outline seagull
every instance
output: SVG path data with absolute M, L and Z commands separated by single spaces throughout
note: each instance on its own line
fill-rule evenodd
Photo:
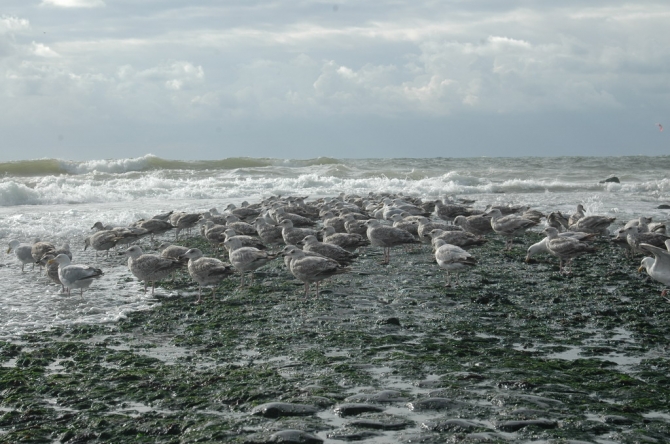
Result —
M 459 226 L 465 230 L 479 236 L 485 235 L 493 231 L 491 223 L 491 217 L 487 215 L 481 214 L 482 215 L 462 216 L 458 216 L 453 220 L 454 225 Z
M 189 274 L 193 280 L 199 284 L 199 295 L 196 303 L 201 302 L 202 286 L 208 286 L 212 287 L 212 298 L 215 294 L 215 287 L 224 279 L 234 273 L 231 266 L 215 258 L 204 257 L 202 251 L 196 248 L 192 248 L 182 255 L 179 259 L 188 258 L 188 268 Z
M 438 248 L 435 245 L 438 239 L 442 239 L 445 243 L 467 249 L 485 244 L 487 240 L 483 238 L 466 231 L 445 231 L 441 229 L 434 229 L 428 233 L 434 248 Z
M 564 261 L 566 262 L 566 266 L 571 263 L 572 259 L 577 256 L 589 253 L 593 253 L 597 250 L 592 246 L 569 237 L 560 237 L 557 229 L 553 227 L 548 227 L 543 230 L 547 235 L 546 246 L 550 253 L 559 258 L 559 272 L 567 274 L 569 273 L 563 265 Z
M 28 263 L 32 263 L 34 270 L 35 262 L 31 253 L 32 245 L 26 244 L 22 244 L 17 240 L 11 240 L 8 245 L 9 247 L 6 254 L 10 254 L 13 250 L 18 260 L 22 263 L 21 270 L 24 273 L 24 266 Z
M 304 251 L 318 253 L 324 256 L 332 259 L 344 266 L 350 265 L 358 255 L 347 250 L 337 245 L 320 242 L 318 240 L 315 236 L 310 235 L 305 237 L 298 245 L 302 244 Z
M 585 210 L 582 204 L 578 204 L 577 207 L 576 212 L 569 217 L 568 220 L 568 226 L 574 225 L 579 220 L 585 217 Z
M 386 226 L 382 225 L 378 220 L 372 219 L 366 222 L 368 227 L 367 232 L 367 236 L 372 246 L 383 248 L 384 258 L 381 264 L 386 265 L 390 263 L 390 251 L 392 247 L 405 244 L 415 244 L 419 242 L 412 234 L 405 230 L 394 227 Z
M 301 241 L 305 237 L 309 235 L 317 236 L 317 231 L 312 229 L 304 228 L 299 228 L 295 227 L 291 219 L 285 219 L 278 223 L 278 226 L 282 228 L 282 235 L 285 245 L 294 245 Z
M 323 235 L 323 243 L 336 245 L 348 251 L 353 253 L 357 248 L 371 244 L 366 236 L 354 233 L 337 233 L 333 227 L 324 227 L 322 231 Z M 366 231 L 367 233 L 367 226 Z
M 167 258 L 152 254 L 144 254 L 141 248 L 136 245 L 127 249 L 125 253 L 128 257 L 128 267 L 133 275 L 144 282 L 144 292 L 146 293 L 147 287 L 147 283 L 151 282 L 152 291 L 151 294 L 154 295 L 155 287 L 155 281 L 160 281 L 177 269 L 182 267 L 183 263 L 175 259 Z
M 41 273 L 42 264 L 40 264 L 40 260 L 45 254 L 52 253 L 56 251 L 56 247 L 52 243 L 48 242 L 43 242 L 36 240 L 33 244 L 31 248 L 31 254 L 35 263 L 39 265 Z
M 108 230 L 102 230 L 104 231 L 99 231 L 91 236 L 90 236 L 85 239 L 85 243 L 84 250 L 86 250 L 89 246 L 95 250 L 95 256 L 97 259 L 97 251 L 107 251 L 107 256 L 109 256 L 109 250 L 114 247 L 121 239 L 114 231 Z
M 547 246 L 548 237 L 545 237 L 540 241 L 532 245 L 528 248 L 526 257 L 524 262 L 530 263 L 531 258 L 535 255 L 543 253 L 552 254 L 549 250 Z M 558 237 L 564 237 L 573 238 L 579 241 L 587 241 L 591 239 L 597 235 L 592 233 L 576 232 L 567 231 L 565 232 L 558 233 Z
M 638 271 L 646 270 L 647 274 L 653 279 L 667 286 L 670 286 L 670 251 L 648 244 L 642 243 L 639 248 L 653 254 L 654 258 L 646 257 L 642 260 L 641 265 L 638 269 Z M 665 297 L 668 293 L 668 288 L 664 288 L 660 295 Z
M 283 243 L 282 228 L 277 226 L 268 224 L 263 218 L 258 217 L 255 221 L 255 227 L 259 237 L 266 244 L 270 245 Z
M 57 256 L 51 253 L 47 253 L 42 259 L 45 263 L 46 270 L 46 274 L 53 282 L 62 286 L 61 293 L 65 293 L 65 288 L 60 279 L 58 275 L 59 267 L 58 262 L 52 260 Z
M 80 288 L 80 296 L 83 296 L 83 289 L 88 287 L 92 284 L 93 280 L 105 275 L 102 270 L 85 265 L 79 264 L 71 264 L 70 258 L 64 254 L 60 254 L 46 264 L 49 265 L 53 261 L 59 263 L 58 272 L 58 276 L 61 283 L 66 290 L 69 296 L 72 288 Z
M 670 239 L 670 237 L 663 234 L 650 232 L 640 232 L 637 226 L 632 225 L 620 230 L 616 238 L 624 237 L 630 247 L 633 254 L 638 253 L 643 254 L 647 252 L 641 247 L 641 244 L 645 244 L 654 246 L 658 248 L 664 248 L 666 240 Z
M 556 212 L 550 212 L 547 216 L 546 222 L 548 226 L 551 226 L 555 228 L 560 231 L 567 229 L 569 225 L 568 220 L 564 215 L 558 211 Z
M 500 209 L 495 208 L 487 213 L 491 216 L 491 225 L 494 231 L 499 234 L 507 237 L 505 250 L 511 250 L 513 242 L 513 238 L 518 235 L 523 234 L 527 229 L 537 225 L 537 222 L 512 214 L 503 217 Z
M 332 259 L 328 258 L 313 256 L 307 256 L 304 252 L 294 245 L 288 245 L 282 251 L 283 254 L 291 258 L 289 265 L 291 273 L 298 279 L 304 282 L 305 288 L 305 296 L 307 296 L 309 291 L 309 284 L 316 281 L 316 296 L 318 299 L 320 281 L 335 275 L 344 273 L 349 271 L 349 269 L 341 266 L 338 262 Z
M 228 249 L 230 262 L 241 274 L 241 280 L 240 287 L 244 287 L 244 274 L 251 271 L 251 282 L 253 285 L 253 271 L 265 265 L 269 262 L 277 257 L 277 256 L 253 247 L 247 247 L 243 246 L 241 241 L 235 237 L 230 237 L 222 243 Z
M 579 231 L 600 234 L 608 234 L 607 229 L 609 226 L 617 218 L 595 215 L 590 216 L 585 216 L 579 219 L 575 222 L 568 225 L 568 230 L 573 231 Z
M 476 261 L 468 252 L 457 246 L 446 243 L 443 239 L 439 239 L 435 241 L 435 258 L 439 266 L 446 271 L 446 286 L 451 287 L 451 278 L 449 272 L 452 271 L 456 273 L 457 285 L 460 285 L 459 274 L 460 271 L 476 265 Z

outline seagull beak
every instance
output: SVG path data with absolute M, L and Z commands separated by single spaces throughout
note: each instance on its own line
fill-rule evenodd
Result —
M 646 271 L 644 267 L 642 266 L 640 266 L 637 271 L 640 273 L 644 273 L 642 272 Z
M 55 259 L 50 259 L 47 263 L 47 265 L 52 265 L 50 264 L 56 263 Z
M 11 247 L 7 249 L 7 254 L 10 254 L 11 252 Z

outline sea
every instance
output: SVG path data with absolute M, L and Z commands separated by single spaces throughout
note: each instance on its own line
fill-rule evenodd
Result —
M 215 208 L 221 211 L 230 203 L 257 202 L 270 196 L 300 195 L 311 200 L 343 193 L 363 196 L 369 193 L 387 192 L 432 199 L 450 196 L 474 200 L 474 208 L 483 209 L 490 204 L 527 205 L 542 212 L 557 211 L 572 215 L 577 204 L 583 204 L 587 213 L 617 217 L 617 225 L 642 215 L 666 222 L 669 211 L 658 207 L 670 203 L 670 156 L 588 157 L 342 159 L 326 157 L 303 160 L 263 158 L 232 158 L 196 161 L 170 160 L 149 154 L 138 158 L 79 161 L 40 159 L 0 163 L 0 240 L 6 245 L 13 239 L 28 243 L 37 238 L 57 244 L 69 242 L 76 262 L 102 268 L 106 275 L 94 283 L 83 295 L 63 296 L 58 287 L 28 264 L 24 273 L 14 254 L 3 254 L 0 263 L 0 338 L 14 338 L 24 333 L 79 323 L 112 323 L 137 310 L 150 310 L 161 301 L 142 291 L 143 287 L 128 271 L 121 249 L 108 257 L 95 257 L 91 250 L 83 251 L 85 237 L 91 235 L 94 222 L 120 226 L 170 210 L 198 212 Z M 164 240 L 171 240 L 175 234 L 167 233 Z M 614 176 L 619 182 L 603 182 Z M 147 240 L 142 247 L 151 248 Z

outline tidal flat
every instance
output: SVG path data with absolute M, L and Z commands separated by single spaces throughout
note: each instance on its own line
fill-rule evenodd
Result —
M 157 288 L 156 297 L 161 303 L 154 309 L 130 314 L 126 319 L 112 324 L 69 326 L 0 342 L 0 442 L 90 443 L 174 443 L 219 442 L 242 443 L 396 443 L 494 442 L 607 443 L 669 442 L 670 438 L 670 302 L 660 295 L 661 285 L 638 273 L 639 259 L 626 258 L 621 250 L 605 240 L 596 242 L 597 254 L 575 258 L 572 276 L 559 275 L 557 258 L 541 255 L 531 264 L 524 263 L 525 247 L 541 239 L 538 233 L 529 233 L 507 253 L 501 240 L 491 235 L 486 245 L 471 251 L 479 265 L 461 277 L 461 286 L 446 288 L 444 277 L 427 246 L 410 252 L 395 248 L 389 266 L 380 266 L 381 250 L 365 248 L 349 273 L 324 282 L 320 298 L 304 297 L 302 283 L 292 278 L 279 259 L 257 272 L 254 286 L 238 289 L 239 275 L 218 286 L 216 299 L 203 295 L 204 302 L 196 305 L 197 287 L 185 273 Z M 200 240 L 191 238 L 184 244 L 212 251 Z

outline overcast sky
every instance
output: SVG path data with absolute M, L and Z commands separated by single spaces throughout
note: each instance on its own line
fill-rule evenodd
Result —
M 311 1 L 201 0 L 3 0 L 0 9 L 0 161 L 52 157 L 75 160 L 140 156 L 149 153 L 172 159 L 209 159 L 239 156 L 295 158 L 329 157 L 422 157 L 670 154 L 670 1 L 620 1 L 378 0 Z M 665 133 L 656 124 L 668 124 Z

